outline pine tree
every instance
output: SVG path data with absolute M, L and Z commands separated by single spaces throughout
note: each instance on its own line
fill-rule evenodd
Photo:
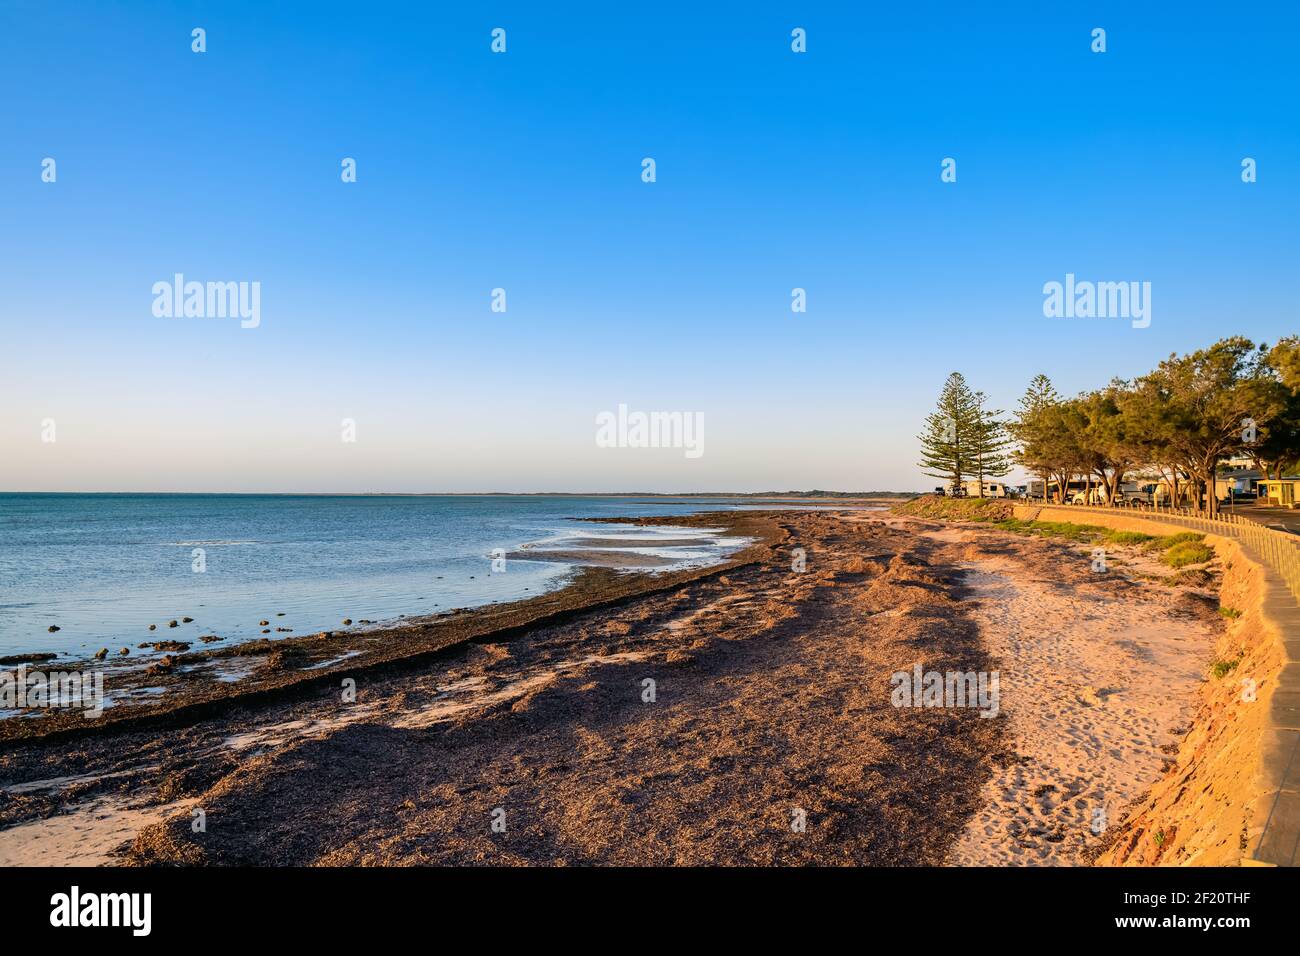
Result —
M 923 434 L 917 437 L 922 447 L 921 466 L 927 475 L 947 480 L 952 489 L 960 488 L 964 477 L 973 473 L 975 436 L 979 426 L 979 410 L 977 400 L 960 373 L 953 371 L 946 380 L 939 398 L 936 410 L 925 418 Z
M 978 483 L 978 497 L 984 497 L 984 478 L 1000 478 L 1008 474 L 1012 466 L 1006 451 L 1011 443 L 1005 424 L 1001 418 L 1003 411 L 985 409 L 986 397 L 983 392 L 975 392 L 972 425 L 970 431 L 974 473 Z
M 1046 502 L 1049 477 L 1057 464 L 1052 445 L 1054 434 L 1050 413 L 1060 404 L 1061 399 L 1047 376 L 1040 373 L 1034 377 L 1019 402 L 1019 407 L 1007 429 L 1018 446 L 1013 454 L 1014 460 L 1032 473 L 1037 475 L 1043 483 L 1043 497 Z

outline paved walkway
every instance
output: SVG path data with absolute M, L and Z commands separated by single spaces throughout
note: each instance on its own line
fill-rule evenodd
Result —
M 1245 506 L 1238 504 L 1230 508 L 1224 508 L 1225 513 L 1234 513 L 1239 516 L 1279 530 L 1284 530 L 1300 535 L 1300 509 L 1289 509 L 1251 505 Z

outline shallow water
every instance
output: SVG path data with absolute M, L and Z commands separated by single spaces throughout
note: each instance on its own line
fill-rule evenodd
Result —
M 674 500 L 529 496 L 373 496 L 0 494 L 0 655 L 47 650 L 82 658 L 102 647 L 130 647 L 132 657 L 144 655 L 139 642 L 173 639 L 198 643 L 199 635 L 220 634 L 221 644 L 272 636 L 340 628 L 344 618 L 377 622 L 531 596 L 561 584 L 574 568 L 574 551 L 605 552 L 595 564 L 634 566 L 677 567 L 715 562 L 745 543 L 701 530 L 584 523 L 577 518 L 684 514 L 772 505 L 714 499 Z M 504 571 L 494 570 L 491 556 L 497 547 L 507 553 L 527 547 L 530 560 L 506 560 Z M 167 622 L 187 616 L 195 621 L 170 629 Z M 545 551 L 564 552 L 548 561 Z

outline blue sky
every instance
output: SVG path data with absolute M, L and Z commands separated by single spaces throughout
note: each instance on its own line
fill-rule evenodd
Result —
M 880 5 L 503 5 L 6 3 L 0 9 L 0 279 L 0 490 L 328 491 L 910 489 L 933 485 L 915 467 L 918 424 L 954 368 L 1007 409 L 1040 370 L 1070 394 L 1234 333 L 1269 341 L 1298 329 L 1293 291 L 1300 216 L 1300 78 L 1293 47 L 1300 16 L 1287 3 L 1133 9 L 1134 4 Z M 1152 282 L 1152 323 L 1042 317 L 1042 285 L 1070 273 L 1093 280 Z M 262 324 L 153 316 L 151 285 L 180 271 L 189 279 L 261 282 Z M 705 454 L 689 460 L 677 449 L 596 448 L 594 416 L 618 407 L 702 413 Z M 958 160 L 958 182 L 939 182 L 942 158 Z M 1256 158 L 1260 181 L 1242 184 L 1240 161 Z M 341 158 L 357 159 L 358 182 L 340 182 Z M 791 288 L 807 289 L 808 312 L 790 312 Z M 790 51 L 792 28 L 807 29 L 808 53 Z M 508 31 L 505 55 L 489 51 L 493 27 Z M 1090 52 L 1092 28 L 1107 29 L 1107 53 Z M 494 287 L 507 289 L 508 312 L 489 311 Z M 207 30 L 207 53 L 190 51 L 192 28 Z M 340 442 L 341 419 L 356 419 L 357 442 Z M 56 158 L 57 182 L 41 182 L 42 158 Z M 657 160 L 657 183 L 640 181 L 645 156 Z M 56 422 L 57 442 L 41 442 L 43 420 Z

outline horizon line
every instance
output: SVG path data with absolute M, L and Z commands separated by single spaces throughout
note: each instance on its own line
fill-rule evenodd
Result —
M 566 497 L 746 497 L 754 498 L 773 497 L 799 497 L 810 498 L 833 497 L 880 497 L 925 494 L 919 491 L 843 491 L 814 489 L 809 491 L 775 491 L 753 492 L 719 491 L 677 492 L 653 492 L 631 491 L 601 492 L 575 491 L 571 492 L 549 491 L 514 492 L 504 491 L 406 492 L 318 492 L 196 491 L 56 491 L 0 490 L 0 495 L 164 495 L 187 496 L 277 496 L 308 497 L 477 497 L 500 496 L 535 497 L 547 496 Z

